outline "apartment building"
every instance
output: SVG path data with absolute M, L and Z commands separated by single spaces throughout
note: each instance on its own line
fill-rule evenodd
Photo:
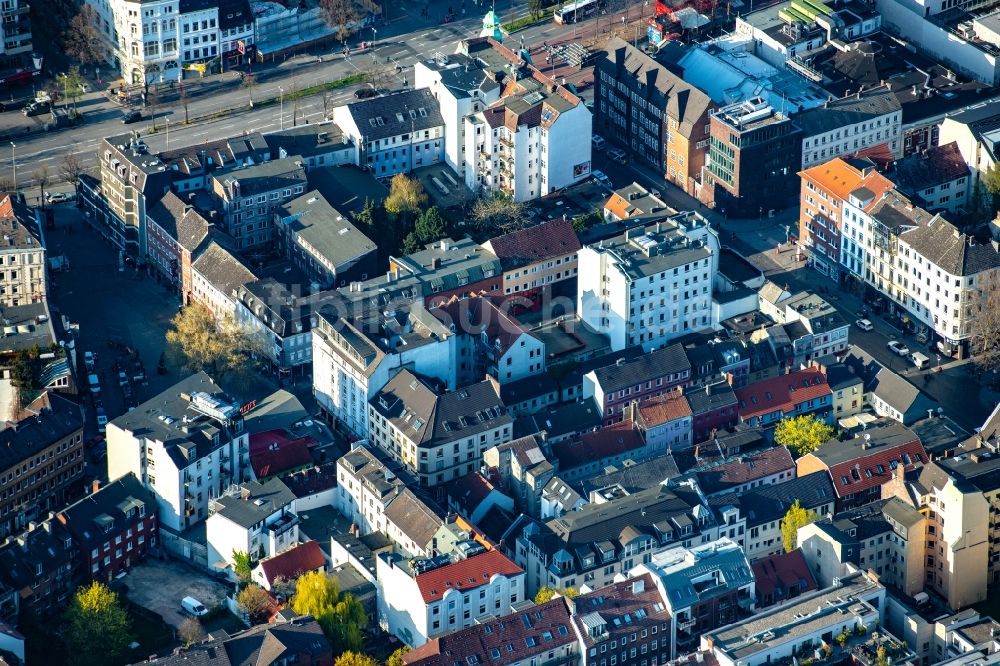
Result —
M 820 586 L 827 587 L 849 570 L 845 565 L 849 563 L 862 570 L 873 570 L 882 582 L 912 597 L 925 589 L 925 518 L 919 511 L 898 498 L 893 497 L 828 517 L 802 527 L 798 533 L 798 544 Z
M 682 344 L 676 343 L 629 360 L 619 358 L 611 365 L 600 367 L 587 373 L 583 378 L 583 399 L 593 399 L 605 425 L 624 420 L 634 403 L 642 404 L 690 384 L 692 368 Z
M 890 481 L 898 467 L 908 470 L 930 461 L 919 439 L 913 431 L 899 423 L 870 427 L 850 440 L 842 441 L 834 439 L 820 445 L 816 450 L 801 457 L 796 462 L 798 474 L 803 475 L 823 470 L 830 475 L 837 497 L 836 508 L 837 512 L 853 509 L 878 500 L 883 495 L 882 486 Z
M 712 304 L 712 286 L 718 271 L 720 246 L 717 234 L 699 214 L 691 212 L 675 216 L 651 226 L 630 229 L 620 236 L 582 247 L 579 254 L 577 314 L 587 324 L 600 333 L 609 336 L 612 350 L 617 351 L 640 344 L 647 352 L 683 335 L 715 326 Z
M 848 239 L 845 216 L 850 214 L 848 210 L 853 192 L 864 187 L 872 196 L 864 195 L 864 199 L 876 198 L 893 188 L 893 183 L 879 173 L 874 164 L 863 160 L 836 158 L 800 171 L 801 185 L 799 231 L 799 246 L 805 248 L 809 265 L 819 272 L 835 281 L 840 281 L 842 266 L 859 274 L 860 267 L 848 265 L 847 257 L 855 258 L 854 244 L 859 242 L 858 231 L 852 228 L 855 234 Z
M 0 27 L 0 66 L 7 68 L 24 66 L 30 57 L 33 49 L 33 41 L 30 18 L 30 4 L 21 0 L 11 0 L 0 9 L 0 17 L 2 21 Z
M 614 191 L 603 205 L 603 215 L 606 222 L 623 222 L 627 220 L 643 216 L 664 215 L 676 212 L 668 207 L 662 199 L 636 181 L 626 186 Z
M 710 511 L 690 485 L 680 484 L 671 488 L 661 485 L 616 497 L 606 502 L 590 504 L 543 523 L 524 515 L 520 516 L 507 530 L 502 541 L 504 550 L 512 560 L 527 572 L 526 591 L 531 596 L 543 585 L 559 589 L 586 585 L 593 590 L 612 583 L 617 575 L 627 573 L 664 546 L 676 543 L 689 547 L 694 543 L 713 541 L 718 537 L 718 528 Z
M 619 581 L 577 597 L 572 602 L 574 609 L 573 620 L 581 645 L 581 666 L 606 666 L 613 658 L 618 666 L 639 666 L 641 662 L 665 664 L 669 661 L 672 648 L 671 634 L 675 620 L 664 604 L 664 597 L 649 574 L 633 573 L 628 580 Z
M 802 112 L 795 117 L 795 123 L 802 131 L 802 147 L 801 168 L 805 169 L 827 161 L 831 158 L 854 154 L 878 146 L 885 146 L 893 158 L 900 158 L 903 154 L 901 127 L 902 123 L 902 113 L 900 103 L 889 85 L 881 85 L 858 91 L 841 98 L 826 102 L 821 106 Z
M 649 560 L 636 566 L 629 574 L 633 579 L 647 574 L 658 591 L 671 620 L 669 660 L 697 649 L 699 635 L 740 620 L 751 613 L 755 604 L 755 592 L 754 577 L 747 557 L 740 545 L 728 538 L 720 539 L 690 547 L 676 545 L 654 553 Z
M 850 324 L 837 310 L 824 299 L 818 295 L 803 291 L 785 301 L 784 329 L 793 347 L 793 367 L 806 367 L 810 360 L 842 352 L 848 348 Z
M 180 0 L 87 0 L 100 17 L 99 29 L 106 45 L 105 60 L 116 69 L 127 84 L 136 85 L 145 85 L 182 80 L 182 51 L 179 47 L 179 43 L 182 8 Z
M 234 66 L 243 64 L 244 60 L 253 53 L 253 47 L 255 39 L 255 23 L 251 7 L 248 0 L 219 0 L 218 4 L 219 42 L 219 49 L 225 64 L 225 69 L 230 69 Z
M 451 54 L 437 54 L 435 58 L 414 63 L 414 88 L 429 90 L 438 103 L 444 127 L 444 161 L 456 173 L 460 180 L 465 181 L 466 157 L 466 118 L 481 111 L 499 99 L 503 86 L 497 78 L 497 73 L 488 67 L 488 63 L 475 57 L 460 52 Z
M 74 576 L 74 547 L 72 534 L 53 518 L 29 523 L 26 529 L 13 538 L 7 538 L 0 546 L 0 580 L 5 587 L 18 596 L 15 602 L 7 601 L 3 607 L 8 621 L 18 622 L 16 609 L 30 610 L 42 615 L 61 611 L 66 608 L 76 587 Z
M 860 628 L 866 629 L 862 641 L 871 639 L 869 630 L 880 621 L 886 597 L 886 588 L 862 572 L 855 572 L 841 578 L 836 585 L 797 598 L 766 610 L 747 619 L 701 635 L 701 648 L 711 653 L 721 666 L 764 666 L 819 647 L 821 643 L 843 632 L 849 634 Z M 854 650 L 854 646 L 850 645 L 843 649 Z M 873 663 L 875 648 L 871 652 Z
M 401 370 L 369 401 L 369 441 L 403 465 L 415 476 L 421 486 L 437 486 L 474 471 L 481 465 L 484 450 L 512 439 L 513 419 L 507 412 L 493 383 L 486 380 L 451 392 L 436 392 L 427 382 L 408 370 Z
M 227 242 L 221 233 L 192 206 L 187 204 L 174 191 L 170 191 L 146 213 L 146 242 L 150 266 L 156 270 L 175 288 L 181 293 L 183 303 L 188 303 L 193 289 L 192 263 L 212 241 Z
M 532 297 L 541 289 L 576 278 L 578 273 L 578 255 L 581 245 L 570 219 L 556 218 L 528 228 L 497 236 L 483 243 L 483 248 L 497 257 L 503 271 L 503 294 L 515 294 Z
M 682 451 L 692 447 L 692 411 L 683 393 L 683 388 L 647 402 L 635 410 L 634 422 L 641 433 L 645 442 L 645 457 L 652 457 L 675 451 Z
M 32 521 L 40 521 L 51 511 L 59 509 L 79 493 L 79 486 L 83 478 L 85 463 L 82 441 L 84 422 L 80 407 L 52 392 L 45 392 L 21 410 L 15 423 L 0 432 L 0 490 L 0 539 L 22 532 Z
M 866 259 L 864 281 L 871 287 L 888 297 L 891 309 L 906 308 L 908 275 L 898 269 L 900 247 L 898 241 L 901 234 L 931 221 L 935 216 L 920 208 L 894 190 L 877 202 L 865 216 L 865 255 Z
M 197 302 L 203 305 L 220 320 L 226 316 L 236 318 L 238 306 L 237 292 L 240 287 L 256 280 L 258 278 L 243 261 L 226 247 L 213 240 L 211 239 L 191 265 L 191 290 L 188 296 L 187 303 Z
M 704 441 L 720 430 L 734 427 L 738 420 L 738 401 L 731 385 L 726 381 L 717 381 L 701 387 L 685 390 L 685 397 L 692 411 L 692 438 L 695 443 Z
M 695 181 L 699 182 L 708 151 L 710 132 L 709 114 L 716 107 L 709 96 L 649 56 L 619 37 L 613 37 L 598 56 L 595 66 L 595 114 L 594 131 L 628 151 L 633 158 L 654 169 L 668 180 L 690 194 L 695 192 Z
M 409 173 L 419 167 L 439 163 L 444 157 L 444 123 L 438 102 L 429 89 L 414 89 L 376 97 L 337 107 L 332 110 L 332 119 L 357 147 L 356 164 L 369 169 L 377 178 L 388 178 L 399 173 Z
M 935 217 L 925 224 L 903 232 L 898 238 L 897 271 L 902 274 L 905 293 L 902 303 L 906 310 L 931 330 L 939 341 L 939 347 L 945 354 L 966 356 L 970 352 L 969 343 L 972 332 L 972 322 L 978 311 L 982 286 L 995 278 L 1000 267 L 1000 255 L 991 244 L 982 244 L 941 218 Z
M 303 194 L 307 185 L 305 168 L 300 157 L 287 157 L 257 164 L 253 164 L 213 176 L 210 186 L 212 194 L 216 197 L 222 209 L 222 226 L 232 237 L 239 251 L 271 243 L 274 238 L 274 213 L 281 206 Z
M 234 402 L 206 373 L 200 372 L 182 380 L 166 391 L 141 404 L 138 408 L 111 421 L 107 427 L 108 473 L 112 479 L 131 472 L 156 496 L 160 526 L 179 532 L 208 517 L 210 501 L 222 495 L 230 486 L 252 478 L 249 456 L 248 434 L 243 427 L 242 404 Z
M 377 557 L 378 612 L 380 625 L 408 645 L 418 647 L 441 635 L 472 626 L 482 619 L 511 614 L 525 598 L 525 572 L 498 550 L 487 550 L 477 543 L 464 559 L 453 560 L 450 556 L 440 556 L 430 559 L 405 560 L 396 553 L 382 553 Z
M 830 422 L 832 418 L 832 392 L 825 376 L 817 369 L 804 369 L 751 384 L 735 391 L 738 402 L 739 422 L 762 427 L 773 425 L 784 418 L 810 414 L 825 422 Z
M 559 596 L 546 603 L 512 614 L 482 620 L 481 622 L 439 637 L 403 654 L 403 663 L 407 666 L 454 666 L 454 662 L 481 664 L 489 663 L 498 666 L 514 666 L 534 661 L 537 666 L 561 666 L 578 663 L 581 658 L 578 637 L 572 629 L 572 618 L 566 598 Z
M 401 552 L 411 557 L 434 557 L 440 553 L 434 537 L 444 522 L 443 518 L 408 487 L 404 479 L 398 477 L 374 451 L 362 446 L 356 446 L 337 461 L 337 486 L 333 506 L 356 527 L 360 536 L 376 533 L 385 534 Z
M 333 307 L 322 308 L 317 315 L 317 323 L 312 336 L 313 380 L 314 392 L 321 412 L 330 422 L 362 439 L 369 437 L 369 402 L 401 368 L 408 368 L 421 376 L 435 378 L 450 389 L 457 387 L 457 336 L 417 302 L 408 307 L 386 312 L 374 311 L 359 317 L 344 317 Z
M 180 58 L 185 65 L 194 64 L 202 64 L 220 56 L 219 8 L 217 3 L 204 0 L 180 0 L 180 18 L 179 22 Z
M 285 551 L 298 543 L 300 521 L 296 513 L 296 497 L 280 479 L 272 478 L 262 483 L 251 480 L 245 481 L 238 486 L 227 488 L 222 495 L 210 501 L 208 517 L 206 521 L 206 535 L 209 565 L 220 572 L 229 567 L 235 567 L 234 552 L 246 553 L 258 561 Z
M 721 457 L 700 458 L 701 450 L 700 446 L 694 464 L 684 475 L 695 480 L 701 493 L 708 499 L 718 496 L 746 493 L 756 488 L 782 484 L 796 478 L 796 466 L 787 447 L 771 446 L 763 449 L 738 452 L 729 452 Z M 713 443 L 706 443 L 705 450 L 710 451 L 714 448 Z
M 523 59 L 519 54 L 490 37 L 466 40 L 460 47 L 468 55 L 484 62 L 503 83 L 504 89 L 499 98 L 481 111 L 464 117 L 465 185 L 475 193 L 503 193 L 519 201 L 532 200 L 586 179 L 591 172 L 591 144 L 578 139 L 592 134 L 592 116 L 582 99 Z
M 275 228 L 279 249 L 313 282 L 324 288 L 343 286 L 353 280 L 366 280 L 376 273 L 377 245 L 350 222 L 348 218 L 332 207 L 319 191 L 311 191 L 287 202 L 275 210 Z
M 541 446 L 547 441 L 546 437 L 532 434 L 489 448 L 483 454 L 483 465 L 500 480 L 500 485 L 514 500 L 518 508 L 529 515 L 537 517 L 541 512 L 541 499 L 545 488 L 555 475 L 556 469 L 546 456 Z
M 776 110 L 763 98 L 755 97 L 749 100 L 729 105 L 712 112 L 710 117 L 711 133 L 708 166 L 705 172 L 705 186 L 701 191 L 700 199 L 729 215 L 761 215 L 777 203 L 793 197 L 798 187 L 795 175 L 801 167 L 802 132 L 783 112 Z
M 54 519 L 72 535 L 74 556 L 79 560 L 78 575 L 84 581 L 92 580 L 110 583 L 116 576 L 142 561 L 159 542 L 157 513 L 155 499 L 152 494 L 131 472 L 103 486 L 95 483 L 93 492 L 58 512 Z
M 895 183 L 899 190 L 928 210 L 960 211 L 967 206 L 971 192 L 971 172 L 963 157 L 956 140 L 948 144 L 928 147 L 918 153 L 914 153 L 894 162 L 887 174 Z

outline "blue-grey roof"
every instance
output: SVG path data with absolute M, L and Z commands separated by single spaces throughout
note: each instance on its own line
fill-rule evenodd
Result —
M 737 544 L 726 538 L 689 549 L 682 547 L 672 548 L 655 556 L 647 566 L 653 574 L 659 578 L 668 606 L 672 613 L 710 599 L 721 594 L 728 594 L 733 590 L 752 583 L 754 578 L 744 550 Z
M 778 484 L 761 486 L 742 493 L 733 493 L 709 499 L 709 505 L 715 510 L 728 506 L 736 506 L 746 518 L 748 528 L 779 520 L 785 515 L 789 506 L 798 500 L 803 508 L 814 509 L 834 501 L 836 497 L 831 479 L 826 471 L 819 471 Z

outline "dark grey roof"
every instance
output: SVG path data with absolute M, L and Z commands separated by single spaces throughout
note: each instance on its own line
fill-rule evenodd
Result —
M 409 90 L 359 101 L 348 105 L 348 109 L 358 128 L 367 142 L 418 131 L 444 126 L 438 102 L 430 90 L 422 89 Z
M 746 518 L 748 528 L 781 519 L 787 511 L 789 506 L 798 500 L 803 508 L 814 509 L 836 501 L 835 491 L 828 473 L 819 471 L 776 484 L 760 486 L 745 492 L 728 494 L 709 498 L 709 505 L 717 511 L 727 506 L 737 506 Z
M 248 0 L 216 0 L 219 15 L 218 19 L 220 29 L 225 30 L 245 26 L 253 23 L 253 15 Z
M 231 200 L 269 192 L 283 188 L 307 185 L 306 173 L 300 157 L 292 156 L 285 158 L 241 167 L 213 176 L 221 185 L 221 190 L 225 192 L 225 198 Z M 238 194 L 233 188 L 238 182 Z
M 685 390 L 685 396 L 694 415 L 703 414 L 726 406 L 735 405 L 737 401 L 736 394 L 727 380 L 708 384 L 700 388 Z
M 954 141 L 946 145 L 929 147 L 924 152 L 912 154 L 894 162 L 892 169 L 884 174 L 909 196 L 919 197 L 925 189 L 935 187 L 940 184 L 949 183 L 970 173 L 969 168 L 956 142 Z
M 198 272 L 214 287 L 226 296 L 232 298 L 237 288 L 256 279 L 254 273 L 234 254 L 213 240 L 192 263 L 192 269 Z
M 428 384 L 408 370 L 402 370 L 369 402 L 374 409 L 419 446 L 432 446 L 477 435 L 482 432 L 513 423 L 492 383 L 484 380 L 453 392 L 437 393 Z
M 873 120 L 878 117 L 891 113 L 901 111 L 901 105 L 888 86 L 877 87 L 828 102 L 822 106 L 807 110 L 797 115 L 794 122 L 803 132 L 804 137 L 818 135 L 850 125 Z
M 185 468 L 199 458 L 206 456 L 224 443 L 226 437 L 218 437 L 220 444 L 214 444 L 212 440 L 228 429 L 229 425 L 195 408 L 189 398 L 196 393 L 204 393 L 219 401 L 225 410 L 238 412 L 240 405 L 224 393 L 221 387 L 203 371 L 182 380 L 158 395 L 141 404 L 135 409 L 112 420 L 111 424 L 138 437 L 162 441 L 165 449 L 179 469 Z
M 307 172 L 309 187 L 320 192 L 334 208 L 342 212 L 355 214 L 363 209 L 367 200 L 376 205 L 381 204 L 389 194 L 388 188 L 377 180 L 371 173 L 360 169 L 353 165 L 338 166 L 311 170 Z
M 929 396 L 907 380 L 887 368 L 883 368 L 876 375 L 871 390 L 881 400 L 895 409 L 903 416 L 903 422 L 909 422 L 926 414 L 927 410 L 936 409 L 939 404 Z
M 826 369 L 827 381 L 832 391 L 842 390 L 851 386 L 858 384 L 863 385 L 864 383 L 861 377 L 851 371 L 849 367 L 843 364 L 834 364 Z
M 502 384 L 500 388 L 500 395 L 504 404 L 513 406 L 519 403 L 536 398 L 558 393 L 559 387 L 555 380 L 547 373 L 533 375 Z
M 393 523 L 421 549 L 426 549 L 430 546 L 435 533 L 445 521 L 429 505 L 414 494 L 409 488 L 404 488 L 391 502 L 385 510 L 386 519 Z
M 970 434 L 949 417 L 942 414 L 936 414 L 932 417 L 926 417 L 909 424 L 909 428 L 917 435 L 928 454 L 935 458 L 947 451 L 958 447 Z
M 73 559 L 73 549 L 67 546 L 66 541 L 72 538 L 71 533 L 55 520 L 47 520 L 42 525 L 11 538 L 4 545 L 0 545 L 0 580 L 17 589 L 27 588 L 56 572 L 60 567 L 69 566 Z M 43 572 L 39 575 L 36 568 L 40 564 Z
M 594 371 L 597 380 L 605 394 L 629 386 L 667 375 L 690 372 L 691 366 L 682 344 L 676 343 L 641 356 L 633 360 L 601 367 Z
M 963 453 L 950 458 L 940 459 L 935 462 L 947 473 L 959 482 L 965 482 L 982 492 L 987 493 L 1000 489 L 1000 455 L 989 448 L 984 447 L 968 453 Z
M 671 453 L 644 460 L 638 464 L 631 464 L 615 471 L 602 473 L 596 476 L 581 480 L 579 484 L 584 495 L 588 497 L 591 492 L 615 485 L 619 486 L 626 492 L 631 494 L 657 486 L 681 474 Z
M 318 255 L 330 263 L 336 271 L 368 254 L 377 251 L 377 245 L 350 222 L 348 217 L 338 211 L 318 192 L 312 191 L 288 202 L 274 211 L 280 225 L 287 226 L 294 239 L 308 253 Z
M 249 528 L 285 508 L 295 500 L 295 494 L 278 478 L 272 478 L 262 483 L 255 481 L 246 481 L 241 484 L 239 494 L 222 496 L 214 500 L 215 512 L 244 528 Z
M 151 219 L 172 238 L 187 250 L 193 252 L 197 250 L 208 236 L 211 227 L 209 222 L 192 206 L 187 205 L 177 194 L 170 191 L 146 213 Z
M 972 237 L 960 232 L 957 227 L 942 219 L 936 219 L 925 225 L 917 227 L 901 234 L 900 241 L 904 242 L 924 258 L 951 275 L 960 276 L 971 276 L 1000 266 L 1000 254 L 990 245 L 977 242 Z
M 270 149 L 273 157 L 278 158 L 283 150 L 285 156 L 299 156 L 307 158 L 321 155 L 325 155 L 344 150 L 353 150 L 353 141 L 344 134 L 340 127 L 331 121 L 301 125 L 266 134 L 263 138 Z
M 7 427 L 0 431 L 0 471 L 7 470 L 33 457 L 46 448 L 77 431 L 82 431 L 84 424 L 80 406 L 52 392 L 45 393 L 48 403 L 47 407 L 37 411 L 34 416 L 27 416 L 18 422 L 17 427 Z
M 156 513 L 157 507 L 155 497 L 131 472 L 108 484 L 59 512 L 59 516 L 80 546 L 85 550 L 90 550 L 92 545 L 105 542 L 109 539 L 108 535 L 117 536 L 142 521 L 144 515 Z
M 886 424 L 873 427 L 869 427 L 850 440 L 843 441 L 836 439 L 831 440 L 820 445 L 812 454 L 829 467 L 867 456 L 878 450 L 896 448 L 918 440 L 917 435 L 907 427 L 900 423 L 885 420 L 879 423 Z

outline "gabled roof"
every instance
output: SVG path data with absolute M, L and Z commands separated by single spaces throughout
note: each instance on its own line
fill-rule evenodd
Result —
M 632 360 L 618 362 L 594 370 L 594 374 L 604 394 L 650 380 L 674 374 L 690 373 L 691 366 L 682 344 L 676 343 L 652 352 L 641 355 Z
M 906 231 L 900 235 L 900 241 L 910 247 L 919 255 L 935 266 L 952 275 L 962 277 L 975 275 L 981 272 L 1000 267 L 1000 254 L 989 244 L 978 243 L 973 237 L 960 232 L 958 228 L 943 219 L 936 218 L 925 225 Z
M 617 486 L 629 494 L 655 487 L 680 475 L 677 465 L 672 454 L 666 454 L 649 459 L 645 459 L 640 462 L 626 465 L 618 465 L 619 470 L 611 472 L 607 472 L 581 480 L 579 484 L 585 495 L 589 496 L 590 492 L 613 486 Z
M 892 169 L 888 175 L 895 181 L 898 187 L 910 196 L 919 197 L 925 189 L 935 187 L 940 184 L 949 183 L 959 178 L 969 175 L 970 172 L 956 140 L 944 146 L 932 146 L 919 153 L 911 154 L 895 162 Z M 928 202 L 933 205 L 937 202 Z
M 430 90 L 422 88 L 402 91 L 355 102 L 348 105 L 348 109 L 358 129 L 363 135 L 366 141 L 373 141 L 394 136 L 427 130 L 444 125 L 438 101 Z
M 0 431 L 0 470 L 7 470 L 36 455 L 43 450 L 84 427 L 83 417 L 79 406 L 53 392 L 46 392 L 32 403 L 22 415 L 16 427 L 7 427 Z
M 293 437 L 284 429 L 254 433 L 249 437 L 250 462 L 258 479 L 279 475 L 290 470 L 295 470 L 313 464 L 310 449 L 319 443 L 311 436 Z
M 302 574 L 320 569 L 325 567 L 326 561 L 322 549 L 317 541 L 309 540 L 279 554 L 263 560 L 259 564 L 268 583 L 272 584 L 277 578 L 282 577 L 292 581 Z
M 261 483 L 254 481 L 246 481 L 241 484 L 239 493 L 234 495 L 224 495 L 215 499 L 215 515 L 221 515 L 241 527 L 248 529 L 272 515 L 281 511 L 295 500 L 295 496 L 281 480 L 273 478 Z
M 552 454 L 559 464 L 559 469 L 564 471 L 569 470 L 603 459 L 642 449 L 646 445 L 641 435 L 631 422 L 623 422 L 583 434 L 579 440 L 565 440 L 551 444 Z
M 134 475 L 130 472 L 81 499 L 58 513 L 56 519 L 70 530 L 81 547 L 88 552 L 95 544 L 103 543 L 141 522 L 146 515 L 154 515 L 157 510 L 155 499 L 151 492 L 142 485 Z
M 429 549 L 430 545 L 435 534 L 444 521 L 429 505 L 416 496 L 412 490 L 404 487 L 385 509 L 386 519 L 390 521 L 420 549 Z
M 860 187 L 865 186 L 876 196 L 893 188 L 893 182 L 877 172 L 873 165 L 863 169 L 853 160 L 848 160 L 838 157 L 831 160 L 804 170 L 799 175 L 805 180 L 810 181 L 822 189 L 832 194 L 839 200 L 844 201 L 848 200 L 851 193 Z
M 676 420 L 692 416 L 692 410 L 684 394 L 679 391 L 672 391 L 664 395 L 639 405 L 638 412 L 642 424 L 647 428 L 655 427 Z
M 480 296 L 470 298 L 454 299 L 430 310 L 431 314 L 447 326 L 453 326 L 457 332 L 474 335 L 485 335 L 490 349 L 496 358 L 502 357 L 523 336 L 533 337 L 519 321 L 511 315 L 504 301 L 498 297 Z
M 257 279 L 253 272 L 235 255 L 212 240 L 202 253 L 192 262 L 192 269 L 198 272 L 214 287 L 228 298 L 234 298 L 234 293 L 238 287 Z
M 719 462 L 695 468 L 689 471 L 697 479 L 700 489 L 707 495 L 716 494 L 785 471 L 795 470 L 795 464 L 790 453 L 786 447 L 776 446 L 762 450 L 746 453 L 734 458 L 724 458 Z
M 446 484 L 445 489 L 450 501 L 459 507 L 465 516 L 471 516 L 479 506 L 495 489 L 494 485 L 480 473 L 474 472 L 458 478 Z
M 719 511 L 729 506 L 737 506 L 747 522 L 747 527 L 754 527 L 779 520 L 785 515 L 789 506 L 798 500 L 803 508 L 814 510 L 835 501 L 835 491 L 829 475 L 822 470 L 775 484 L 762 485 L 740 493 L 731 493 L 710 498 L 709 503 L 714 510 Z
M 796 594 L 817 590 L 818 586 L 810 570 L 800 549 L 796 549 L 791 552 L 768 556 L 754 561 L 751 565 L 753 570 L 758 598 L 769 597 L 776 601 L 793 596 L 789 591 L 796 590 Z
M 582 248 L 571 221 L 560 218 L 556 218 L 531 227 L 495 237 L 484 243 L 484 247 L 498 257 L 504 271 L 522 267 L 548 259 L 575 253 Z
M 187 205 L 175 192 L 170 191 L 146 213 L 152 220 L 182 247 L 190 252 L 195 252 L 209 235 L 211 227 L 210 223 L 192 206 Z
M 432 603 L 441 599 L 449 589 L 463 591 L 489 585 L 493 575 L 503 575 L 509 578 L 524 574 L 523 570 L 498 550 L 493 549 L 473 556 L 426 572 L 417 574 L 415 580 L 425 603 Z
M 873 121 L 877 118 L 901 110 L 901 105 L 888 86 L 876 87 L 829 102 L 821 106 L 803 112 L 796 116 L 795 123 L 802 129 L 804 137 L 809 137 L 850 125 L 867 121 Z
M 739 412 L 741 419 L 747 419 L 780 411 L 787 413 L 793 410 L 795 406 L 831 394 L 826 378 L 816 367 L 793 372 L 750 384 L 735 391 L 739 404 Z
M 686 389 L 684 396 L 688 403 L 693 415 L 699 415 L 715 411 L 738 403 L 734 389 L 727 381 L 720 381 L 704 385 L 704 387 L 692 389 Z

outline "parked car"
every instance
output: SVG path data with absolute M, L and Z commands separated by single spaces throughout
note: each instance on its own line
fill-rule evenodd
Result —
M 98 374 L 88 374 L 88 381 L 89 389 L 92 394 L 99 394 L 101 390 Z
M 858 328 L 864 331 L 872 331 L 874 327 L 871 321 L 867 319 L 859 319 L 854 323 Z
M 207 614 L 208 612 L 207 608 L 196 599 L 187 595 L 181 600 L 180 605 L 183 611 L 195 616 L 202 616 Z
M 84 351 L 84 359 L 85 367 L 88 372 L 89 373 L 94 371 L 96 361 L 96 357 L 94 353 L 90 351 Z
M 51 103 L 47 102 L 31 102 L 23 108 L 22 113 L 26 116 L 37 116 L 49 112 L 51 108 Z
M 121 387 L 128 386 L 129 380 L 127 374 L 123 371 L 118 371 L 118 382 Z
M 606 140 L 599 135 L 595 134 L 592 137 L 592 149 L 594 150 L 601 151 L 605 149 L 606 145 Z
M 911 353 L 906 345 L 898 341 L 894 340 L 887 344 L 888 349 L 894 353 L 900 356 L 906 356 Z
M 105 433 L 108 420 L 107 415 L 103 407 L 96 407 L 96 419 L 99 433 Z
M 913 352 L 908 357 L 911 363 L 918 369 L 925 369 L 930 363 L 929 357 L 919 352 Z
M 123 115 L 122 124 L 130 124 L 141 121 L 143 117 L 141 111 L 137 110 L 130 110 Z
M 613 189 L 612 183 L 609 177 L 603 172 L 595 169 L 592 173 L 593 178 L 600 184 L 605 187 L 609 189 Z
M 617 148 L 609 148 L 606 154 L 611 160 L 620 164 L 624 165 L 628 163 L 627 155 L 624 150 Z
M 375 97 L 377 93 L 375 89 L 370 87 L 364 87 L 360 88 L 354 92 L 354 97 L 357 99 L 365 99 Z
M 105 438 L 104 434 L 99 434 L 85 441 L 85 448 L 90 449 L 96 449 L 104 442 Z
M 51 192 L 46 194 L 46 199 L 47 203 L 52 204 L 66 202 L 73 200 L 73 195 L 69 193 L 59 192 Z

